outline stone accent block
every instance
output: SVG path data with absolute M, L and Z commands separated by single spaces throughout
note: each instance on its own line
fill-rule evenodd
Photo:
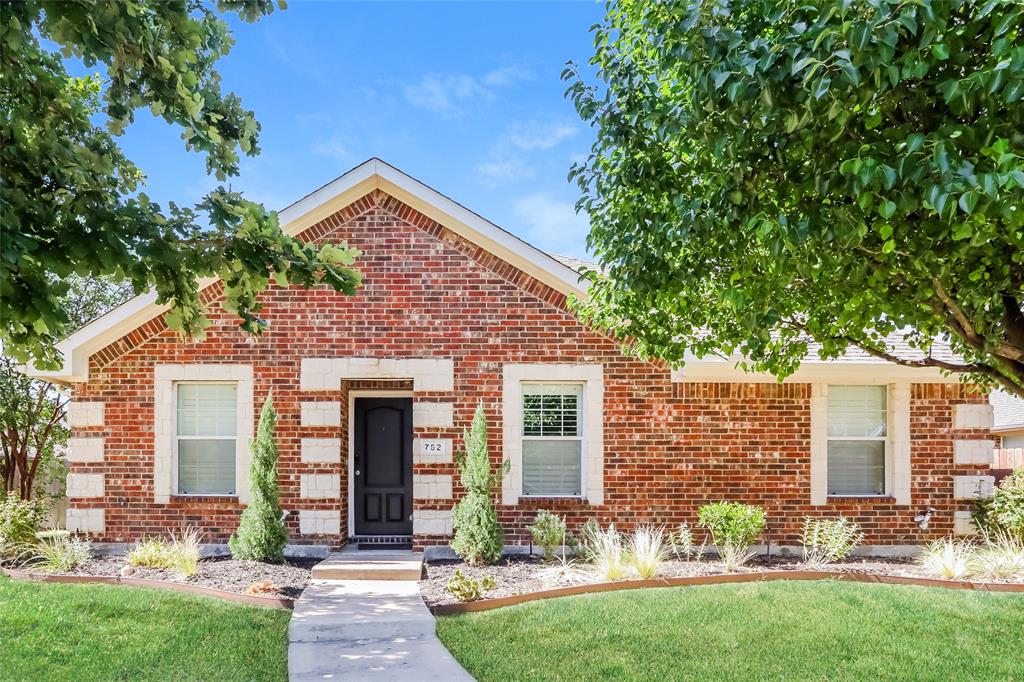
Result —
M 957 464 L 991 466 L 994 460 L 994 453 L 995 443 L 991 440 L 956 440 L 954 443 L 954 463 Z
M 300 420 L 302 426 L 341 426 L 341 407 L 340 402 L 302 402 L 300 407 L 301 413 Z
M 413 491 L 414 499 L 425 500 L 445 500 L 452 499 L 452 475 L 414 474 L 413 479 Z
M 992 429 L 994 422 L 994 416 L 992 404 L 957 404 L 952 407 L 953 413 L 953 423 L 954 429 Z
M 299 510 L 299 524 L 300 534 L 305 535 L 340 535 L 340 512 L 329 510 L 325 511 L 319 510 Z
M 954 511 L 954 533 L 961 536 L 968 535 L 973 535 L 978 532 L 972 520 L 970 511 Z
M 986 475 L 975 475 L 971 476 L 954 476 L 954 498 L 958 500 L 971 500 L 985 498 L 991 496 L 994 485 L 994 477 Z
M 413 515 L 413 534 L 434 535 L 452 535 L 452 522 L 450 510 L 414 510 Z
M 341 439 L 331 438 L 303 438 L 301 441 L 301 461 L 305 463 L 336 463 L 340 462 L 341 456 Z
M 104 461 L 104 456 L 105 440 L 101 437 L 90 437 L 88 438 L 70 438 L 68 441 L 68 447 L 66 457 L 68 462 L 95 463 Z
M 338 499 L 340 496 L 340 476 L 336 474 L 302 474 L 300 477 L 300 496 L 307 499 Z
M 68 473 L 66 481 L 67 495 L 70 498 L 81 498 L 104 497 L 104 474 L 96 474 Z
M 105 532 L 105 513 L 103 509 L 84 509 L 68 508 L 66 514 L 66 529 L 73 532 L 88 533 L 101 533 Z
M 454 361 L 449 358 L 376 358 L 354 357 L 350 358 L 303 358 L 301 362 L 300 389 L 304 391 L 321 391 L 338 390 L 343 379 L 412 379 L 414 390 L 418 392 L 448 392 L 454 389 Z
M 452 428 L 454 421 L 454 404 L 449 402 L 413 402 L 413 428 Z
M 68 418 L 70 427 L 94 427 L 103 426 L 104 422 L 104 403 L 95 401 L 71 401 L 68 410 Z
M 452 456 L 453 448 L 451 439 L 426 439 L 414 438 L 413 445 L 413 464 L 446 464 L 452 462 Z

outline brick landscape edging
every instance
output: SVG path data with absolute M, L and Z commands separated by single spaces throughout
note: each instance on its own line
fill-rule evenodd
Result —
M 489 610 L 532 601 L 584 594 L 650 588 L 756 582 L 783 580 L 822 580 L 833 579 L 852 582 L 912 585 L 953 589 L 1024 593 L 1024 583 L 996 583 L 961 581 L 828 571 L 772 571 L 759 573 L 680 577 L 646 580 L 642 579 L 579 585 L 463 603 L 433 605 L 428 608 L 435 615 L 451 615 Z
M 201 595 L 251 605 L 265 606 L 290 610 L 294 608 L 294 600 L 289 598 L 244 594 L 187 584 L 130 577 L 56 574 L 43 574 L 0 567 L 0 572 L 11 579 L 20 581 L 75 584 L 97 584 L 122 585 L 167 590 Z

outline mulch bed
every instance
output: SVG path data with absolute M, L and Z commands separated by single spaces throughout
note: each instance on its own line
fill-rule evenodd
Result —
M 262 581 L 270 581 L 278 590 L 259 593 L 265 596 L 295 599 L 302 593 L 309 581 L 312 566 L 318 563 L 318 559 L 291 559 L 280 565 L 267 564 L 253 561 L 241 561 L 228 558 L 209 558 L 198 561 L 197 572 L 193 576 L 185 577 L 177 571 L 153 568 L 133 567 L 127 577 L 190 585 L 244 594 L 247 587 Z M 80 576 L 122 576 L 122 569 L 125 565 L 123 556 L 98 556 L 68 574 Z M 22 566 L 20 570 L 34 573 L 30 566 Z
M 429 608 L 459 603 L 446 589 L 447 583 L 457 570 L 474 579 L 491 576 L 498 586 L 484 595 L 482 599 L 493 599 L 579 585 L 603 582 L 584 564 L 572 564 L 568 570 L 562 570 L 559 562 L 545 562 L 536 557 L 515 556 L 503 558 L 498 564 L 489 566 L 470 566 L 458 560 L 437 560 L 426 563 L 426 576 L 420 583 L 421 594 Z M 844 562 L 824 566 L 823 570 L 864 575 L 893 576 L 905 578 L 935 578 L 910 559 L 863 557 L 853 557 Z M 727 573 L 715 558 L 698 561 L 668 560 L 656 578 L 698 577 L 702 576 L 723 575 Z M 807 566 L 795 558 L 775 557 L 768 564 L 763 557 L 757 557 L 735 572 L 741 574 L 754 574 L 778 571 L 807 571 Z M 986 582 L 1020 583 L 1024 581 L 1002 580 L 990 580 Z

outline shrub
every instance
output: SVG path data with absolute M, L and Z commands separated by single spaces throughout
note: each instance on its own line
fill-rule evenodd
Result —
M 599 530 L 595 533 L 593 550 L 595 570 L 600 577 L 607 580 L 618 580 L 625 577 L 627 565 L 625 554 L 623 550 L 621 535 L 615 530 L 614 523 L 604 530 Z
M 250 469 L 250 480 L 253 498 L 242 514 L 239 527 L 229 540 L 229 546 L 234 559 L 252 560 L 273 563 L 282 563 L 284 559 L 284 550 L 287 543 L 287 535 L 279 502 L 277 469 L 278 453 L 274 435 L 276 420 L 272 399 L 269 395 L 262 408 L 256 437 L 252 442 L 252 461 Z
M 484 576 L 478 580 L 467 576 L 462 573 L 460 569 L 457 569 L 454 575 L 451 577 L 446 586 L 447 591 L 453 595 L 458 601 L 464 602 L 474 601 L 481 598 L 483 594 L 497 587 L 496 581 L 490 576 Z
M 980 532 L 985 535 L 1009 534 L 1024 542 L 1024 469 L 1017 469 L 1001 481 L 1000 485 L 995 488 L 991 497 L 976 501 L 972 511 L 972 519 Z
M 748 561 L 755 553 L 749 548 L 760 536 L 765 526 L 766 516 L 764 509 L 757 506 L 726 502 L 718 502 L 702 506 L 698 511 L 699 524 L 708 530 L 718 550 L 726 570 L 732 571 Z
M 674 531 L 667 533 L 667 539 L 672 552 L 677 559 L 685 559 L 689 560 L 693 554 L 695 549 L 693 541 L 693 535 L 692 530 L 687 523 L 683 523 Z
M 983 546 L 976 550 L 974 560 L 978 573 L 988 578 L 1003 579 L 1018 577 L 1024 577 L 1024 541 L 1011 534 L 1003 532 L 993 536 L 986 537 Z
M 31 546 L 32 557 L 28 561 L 35 569 L 50 573 L 68 573 L 76 568 L 89 562 L 93 556 L 91 543 L 84 539 L 74 537 L 66 530 L 45 531 L 38 534 L 38 542 Z
M 534 544 L 541 548 L 545 560 L 549 561 L 555 559 L 555 551 L 564 544 L 566 536 L 566 524 L 564 518 L 542 509 L 537 515 L 533 524 L 528 527 Z
M 666 556 L 666 551 L 663 540 L 663 529 L 646 526 L 642 526 L 637 528 L 630 538 L 628 552 L 628 560 L 641 578 L 648 579 L 653 578 L 664 563 Z
M 0 560 L 11 559 L 23 552 L 26 545 L 34 544 L 38 541 L 36 535 L 46 521 L 50 506 L 43 500 L 23 500 L 17 495 L 0 493 Z
M 974 545 L 968 540 L 946 538 L 941 540 L 936 540 L 925 547 L 918 559 L 919 564 L 928 572 L 939 577 L 950 579 L 958 579 L 970 575 L 974 570 Z
M 161 538 L 144 538 L 125 554 L 125 563 L 132 566 L 166 569 L 172 569 L 174 565 L 173 556 L 168 542 Z
M 461 484 L 467 492 L 454 507 L 452 513 L 454 536 L 451 547 L 467 564 L 495 563 L 501 556 L 503 545 L 503 535 L 491 497 L 491 492 L 500 482 L 505 466 L 492 474 L 487 448 L 487 431 L 485 414 L 482 404 L 477 407 L 470 429 L 463 434 L 465 453 L 458 458 Z
M 813 567 L 840 561 L 846 558 L 855 547 L 862 541 L 864 536 L 856 523 L 841 517 L 832 519 L 824 518 L 816 519 L 808 517 L 804 519 L 802 538 L 804 562 Z
M 195 528 L 188 528 L 179 536 L 172 535 L 170 541 L 159 538 L 146 538 L 137 543 L 135 547 L 126 554 L 125 562 L 133 566 L 175 570 L 187 577 L 194 575 L 197 570 L 202 533 Z

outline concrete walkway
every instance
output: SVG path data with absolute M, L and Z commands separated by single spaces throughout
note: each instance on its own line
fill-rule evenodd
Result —
M 405 579 L 314 579 L 296 603 L 289 627 L 288 667 L 290 682 L 313 680 L 372 680 L 460 681 L 473 679 L 454 659 L 435 634 L 435 619 L 423 603 L 417 581 Z M 335 567 L 339 561 L 349 560 L 360 564 L 361 575 L 373 577 L 365 571 L 365 561 L 345 551 L 325 561 Z

